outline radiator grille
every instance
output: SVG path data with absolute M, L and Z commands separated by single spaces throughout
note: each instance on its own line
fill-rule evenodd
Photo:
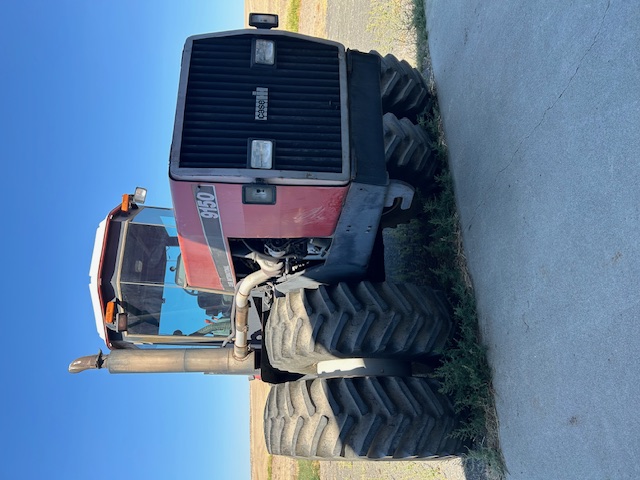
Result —
M 270 36 L 276 43 L 276 67 L 251 66 L 252 35 L 200 38 L 194 41 L 190 60 L 179 162 L 180 168 L 247 168 L 248 139 L 267 139 L 275 141 L 274 169 L 284 170 L 341 173 L 342 167 L 340 92 L 338 47 L 293 37 Z M 266 121 L 256 120 L 256 97 L 254 93 L 257 87 L 268 88 L 268 112 Z

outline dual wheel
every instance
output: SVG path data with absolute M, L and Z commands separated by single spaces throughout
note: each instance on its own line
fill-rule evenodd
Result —
M 264 412 L 266 445 L 271 454 L 314 459 L 393 459 L 426 458 L 460 453 L 463 445 L 450 435 L 458 424 L 448 399 L 439 393 L 437 383 L 426 377 L 413 377 L 398 372 L 398 366 L 438 353 L 444 348 L 452 333 L 452 326 L 444 303 L 437 293 L 427 288 L 401 284 L 363 282 L 353 285 L 341 284 L 291 292 L 275 300 L 265 331 L 265 347 L 272 365 L 280 370 L 307 375 L 300 380 L 272 386 Z M 366 364 L 373 364 L 375 372 L 366 372 Z M 350 371 L 352 362 L 357 366 Z
M 382 108 L 384 113 L 383 120 L 384 147 L 387 170 L 391 179 L 398 180 L 420 188 L 426 193 L 435 187 L 435 177 L 438 161 L 434 151 L 435 142 L 421 125 L 414 123 L 418 114 L 422 113 L 433 100 L 430 92 L 422 75 L 405 61 L 401 60 L 390 54 L 383 56 L 373 50 L 371 53 L 380 57 L 381 73 L 380 77 Z M 386 228 L 409 222 L 421 208 L 416 201 L 409 210 L 403 210 L 397 203 L 383 213 L 382 226 Z

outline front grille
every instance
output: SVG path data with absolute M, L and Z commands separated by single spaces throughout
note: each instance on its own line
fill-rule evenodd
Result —
M 270 67 L 251 65 L 253 34 L 196 39 L 193 43 L 188 76 L 179 162 L 179 168 L 248 168 L 248 139 L 265 139 L 275 141 L 274 169 L 281 170 L 338 173 L 342 171 L 341 117 L 338 47 L 289 36 L 269 36 L 276 44 L 276 66 Z M 267 120 L 256 120 L 256 97 L 254 93 L 258 87 L 268 88 L 268 103 Z

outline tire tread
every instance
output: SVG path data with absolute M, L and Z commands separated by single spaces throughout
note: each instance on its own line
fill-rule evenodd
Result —
M 333 286 L 321 286 L 315 290 L 297 290 L 275 299 L 271 315 L 265 327 L 265 348 L 272 366 L 283 371 L 306 374 L 316 372 L 316 364 L 321 361 L 343 358 L 392 358 L 408 360 L 436 354 L 444 349 L 452 334 L 452 325 L 446 305 L 441 295 L 430 288 L 405 284 L 363 282 L 353 285 L 343 283 Z
M 267 449 L 271 454 L 313 459 L 392 459 L 425 458 L 460 454 L 464 445 L 450 435 L 459 423 L 448 399 L 437 392 L 437 384 L 428 378 L 408 377 L 359 377 L 357 378 L 305 379 L 273 386 L 270 392 L 264 414 Z M 312 411 L 300 407 L 304 402 L 297 400 L 296 396 L 304 396 L 307 391 L 316 408 Z M 288 414 L 284 405 L 286 398 L 293 398 L 294 414 Z M 435 411 L 422 405 L 434 403 L 439 406 Z

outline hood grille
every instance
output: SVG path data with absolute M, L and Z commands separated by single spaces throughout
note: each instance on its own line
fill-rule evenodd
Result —
M 190 60 L 183 118 L 179 163 L 179 168 L 248 168 L 248 139 L 274 140 L 275 144 L 274 169 L 283 170 L 340 173 L 342 169 L 342 152 L 339 53 L 337 46 L 286 36 L 269 36 L 276 44 L 276 62 L 274 66 L 252 65 L 252 42 L 256 35 L 238 35 L 195 39 L 193 43 Z M 257 119 L 256 93 L 257 87 L 268 88 L 267 119 Z

